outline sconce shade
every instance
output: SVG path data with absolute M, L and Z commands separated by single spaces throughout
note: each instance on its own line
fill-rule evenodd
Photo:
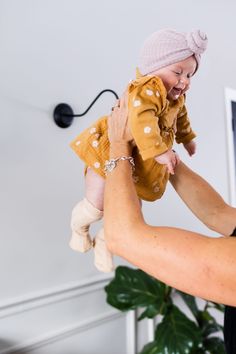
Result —
M 54 110 L 53 115 L 54 120 L 57 125 L 62 128 L 66 128 L 70 126 L 72 124 L 74 117 L 74 113 L 72 109 L 68 104 L 64 103 L 61 103 L 57 105 Z

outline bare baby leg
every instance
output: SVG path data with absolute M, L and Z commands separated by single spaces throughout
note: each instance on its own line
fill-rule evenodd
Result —
M 74 250 L 81 252 L 86 252 L 94 246 L 94 262 L 97 269 L 103 272 L 110 272 L 114 269 L 112 256 L 105 243 L 103 227 L 98 233 L 95 238 L 94 243 L 89 234 L 89 228 L 90 224 L 101 219 L 103 215 L 104 189 L 105 185 L 105 180 L 90 168 L 88 168 L 85 180 L 86 191 L 84 199 L 75 206 L 72 212 L 71 226 L 72 230 L 72 237 L 70 241 L 70 247 Z
M 81 252 L 86 252 L 93 247 L 93 242 L 89 234 L 89 228 L 90 224 L 101 219 L 103 216 L 103 207 L 104 189 L 105 181 L 102 177 L 97 174 L 90 168 L 88 168 L 85 178 L 85 183 L 86 189 L 85 198 L 75 205 L 72 211 L 71 226 L 72 232 L 72 236 L 70 242 L 70 246 L 73 250 Z
M 95 238 L 94 245 L 94 263 L 96 267 L 99 271 L 106 272 L 110 272 L 114 270 L 112 254 L 111 254 L 106 245 L 104 237 L 104 232 L 103 227 L 98 233 Z M 104 198 L 104 193 L 105 181 L 90 168 L 87 173 L 86 184 L 86 198 L 94 205 L 100 210 L 103 210 Z
M 102 228 L 98 233 L 95 238 L 94 251 L 94 263 L 97 269 L 102 272 L 112 272 L 114 269 L 113 261 L 113 257 L 111 253 L 108 249 L 105 241 L 104 234 L 104 229 Z

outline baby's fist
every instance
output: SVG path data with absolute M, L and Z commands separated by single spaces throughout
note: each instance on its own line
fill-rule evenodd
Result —
M 196 145 L 195 141 L 191 140 L 191 141 L 185 144 L 183 144 L 185 149 L 186 149 L 189 155 L 190 156 L 194 155 L 196 152 Z

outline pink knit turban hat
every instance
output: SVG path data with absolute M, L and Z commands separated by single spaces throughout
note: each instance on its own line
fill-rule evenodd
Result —
M 184 60 L 193 55 L 197 62 L 197 69 L 200 62 L 201 55 L 205 50 L 207 46 L 207 37 L 205 33 L 198 30 L 186 33 L 182 33 L 171 29 L 165 29 L 153 33 L 145 41 L 140 53 L 139 59 L 139 63 L 138 67 L 142 75 L 145 75 L 164 67 L 175 63 Z

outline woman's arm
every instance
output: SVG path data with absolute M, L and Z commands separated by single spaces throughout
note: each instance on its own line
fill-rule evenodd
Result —
M 162 281 L 187 293 L 213 301 L 236 306 L 236 301 L 236 238 L 211 238 L 195 233 L 179 229 L 166 227 L 154 227 L 146 224 L 143 218 L 132 179 L 131 169 L 128 161 L 120 161 L 117 166 L 107 177 L 105 191 L 105 226 L 106 240 L 111 252 L 124 258 L 134 265 Z M 112 152 L 111 157 L 115 157 L 130 153 L 128 149 L 121 149 L 117 146 L 112 145 Z
M 178 194 L 191 211 L 208 227 L 213 230 L 224 235 L 231 235 L 236 226 L 236 209 L 226 204 L 222 197 L 200 176 L 187 167 L 182 161 L 175 169 L 175 174 L 170 177 L 170 182 Z
M 128 161 L 120 161 L 117 166 L 107 177 L 105 191 L 105 229 L 107 245 L 113 253 L 119 255 L 146 272 L 168 284 L 187 293 L 217 302 L 236 306 L 236 256 L 236 238 L 212 238 L 184 230 L 166 227 L 155 227 L 146 224 L 143 218 L 132 178 L 132 171 Z M 122 114 L 115 110 L 114 115 L 110 123 L 112 127 L 110 128 L 111 158 L 116 158 L 123 155 L 130 156 L 132 150 L 124 137 L 119 134 L 119 129 L 122 129 Z

